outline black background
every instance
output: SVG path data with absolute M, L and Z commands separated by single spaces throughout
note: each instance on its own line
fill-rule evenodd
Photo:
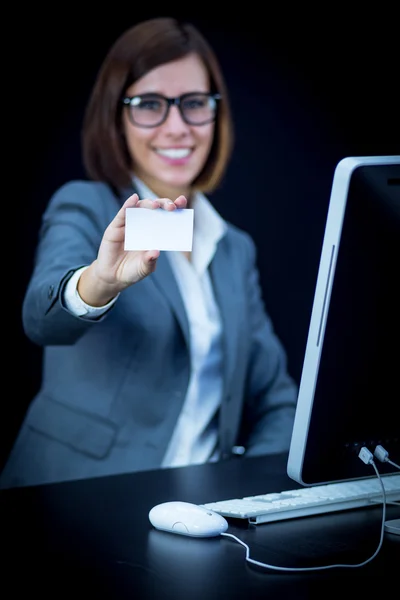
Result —
M 5 262 L 11 269 L 12 288 L 6 284 L 3 345 L 7 361 L 0 418 L 1 455 L 6 456 L 26 409 L 40 382 L 41 351 L 24 336 L 21 324 L 21 304 L 31 270 L 41 215 L 52 193 L 66 180 L 85 177 L 80 157 L 80 130 L 84 107 L 100 64 L 113 41 L 126 29 L 142 19 L 157 16 L 173 16 L 192 21 L 207 36 L 219 56 L 230 90 L 236 130 L 236 144 L 233 159 L 222 187 L 210 198 L 224 217 L 250 232 L 258 245 L 261 280 L 267 308 L 288 351 L 289 369 L 299 382 L 304 353 L 333 174 L 337 161 L 346 156 L 400 154 L 399 99 L 399 54 L 394 6 L 382 2 L 367 9 L 324 3 L 321 10 L 285 3 L 280 9 L 264 3 L 226 3 L 225 7 L 212 3 L 185 4 L 181 11 L 176 4 L 146 11 L 143 5 L 115 2 L 106 5 L 64 4 L 55 6 L 11 9 L 3 23 L 3 34 L 7 34 L 3 76 L 3 168 L 3 206 L 8 208 L 3 235 L 10 252 Z

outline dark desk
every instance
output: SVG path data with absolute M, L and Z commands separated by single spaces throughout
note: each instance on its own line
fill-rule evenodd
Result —
M 188 600 L 292 598 L 296 600 L 337 593 L 341 599 L 349 597 L 367 597 L 378 590 L 397 589 L 400 564 L 400 537 L 386 533 L 382 550 L 372 562 L 361 568 L 339 568 L 305 573 L 277 572 L 252 565 L 245 561 L 245 548 L 227 537 L 196 539 L 154 530 L 148 520 L 148 512 L 153 505 L 167 500 L 181 500 L 198 503 L 299 487 L 285 475 L 286 457 L 277 457 L 234 460 L 223 463 L 195 467 L 155 471 L 4 491 L 0 492 L 2 561 L 1 566 L 1 590 L 8 590 L 7 599 L 23 591 L 43 599 L 72 593 L 74 598 L 149 600 Z M 380 506 L 339 513 L 253 526 L 243 523 L 232 523 L 228 530 L 250 546 L 250 558 L 279 566 L 306 567 L 336 563 L 360 563 L 374 553 L 379 540 L 382 513 Z M 387 519 L 400 516 L 400 507 L 388 506 Z

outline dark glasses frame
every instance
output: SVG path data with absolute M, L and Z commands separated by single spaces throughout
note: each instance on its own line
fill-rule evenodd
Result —
M 177 106 L 184 122 L 193 126 L 201 126 L 213 122 L 216 118 L 218 101 L 221 99 L 221 95 L 217 93 L 201 92 L 189 92 L 177 97 L 167 97 L 161 94 L 155 93 L 148 93 L 131 96 L 126 96 L 122 98 L 122 103 L 127 107 L 131 107 L 136 103 L 147 98 L 159 99 L 165 102 L 167 107 L 164 115 L 160 121 L 154 124 L 148 125 L 141 124 L 134 120 L 132 111 L 129 112 L 129 118 L 135 126 L 147 128 L 157 127 L 164 123 L 168 117 L 171 106 Z M 191 97 L 203 97 L 215 101 L 215 110 L 214 114 L 211 118 L 199 123 L 193 122 L 186 117 L 182 108 L 182 103 Z

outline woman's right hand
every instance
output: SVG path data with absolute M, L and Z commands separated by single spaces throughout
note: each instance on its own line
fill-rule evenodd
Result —
M 152 210 L 161 208 L 170 211 L 186 207 L 187 199 L 181 195 L 174 201 L 168 198 L 160 198 L 156 200 L 144 199 L 140 200 L 136 193 L 127 199 L 115 217 L 105 230 L 99 249 L 97 259 L 82 273 L 78 285 L 78 293 L 86 303 L 92 306 L 103 306 L 123 290 L 154 272 L 160 252 L 159 250 L 136 251 L 128 251 L 124 250 L 125 236 L 125 214 L 126 208 L 148 209 Z

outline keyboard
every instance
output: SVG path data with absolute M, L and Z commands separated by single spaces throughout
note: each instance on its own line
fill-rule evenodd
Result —
M 378 477 L 319 485 L 278 492 L 240 498 L 205 503 L 201 505 L 228 518 L 246 519 L 253 524 L 258 524 L 337 511 L 372 506 L 383 502 L 382 488 Z M 381 479 L 385 489 L 387 502 L 400 502 L 400 474 L 382 475 Z

